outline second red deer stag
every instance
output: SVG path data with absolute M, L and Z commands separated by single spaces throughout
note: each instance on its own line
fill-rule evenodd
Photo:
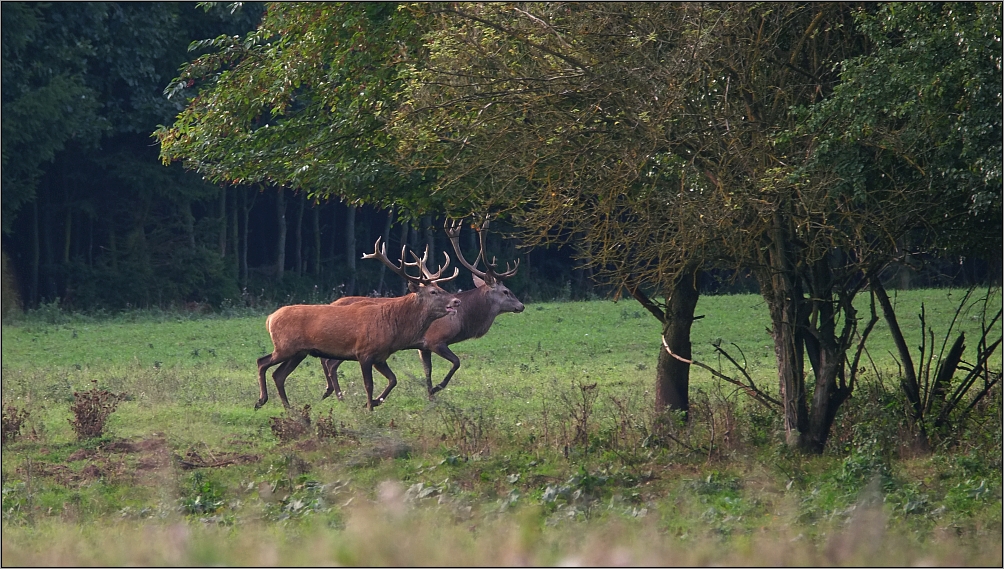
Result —
M 487 220 L 480 228 L 476 228 L 479 234 L 481 250 L 473 265 L 466 261 L 459 247 L 460 222 L 455 223 L 446 230 L 460 263 L 472 272 L 475 288 L 457 293 L 461 303 L 456 313 L 433 322 L 419 341 L 408 347 L 418 349 L 423 366 L 429 399 L 444 388 L 460 367 L 460 359 L 449 349 L 449 345 L 469 339 L 482 337 L 488 332 L 498 314 L 507 312 L 520 313 L 525 307 L 501 281 L 514 275 L 518 268 L 518 259 L 513 269 L 500 273 L 496 272 L 496 262 L 488 263 L 485 251 L 485 230 L 488 225 Z M 330 358 L 320 358 L 327 382 L 327 389 L 322 398 L 326 398 L 334 392 L 339 399 L 343 398 L 337 379 L 337 369 L 342 360 Z M 452 367 L 441 382 L 437 386 L 432 386 L 432 356 L 433 352 L 452 363 Z M 381 304 L 395 299 L 352 296 L 339 299 L 333 305 Z M 483 258 L 487 269 L 482 272 L 475 267 Z
M 423 337 L 426 330 L 436 319 L 456 313 L 461 301 L 454 295 L 439 287 L 437 283 L 457 278 L 458 270 L 450 277 L 440 277 L 451 261 L 446 253 L 446 264 L 433 274 L 425 266 L 428 254 L 414 263 L 405 263 L 403 247 L 401 265 L 395 265 L 386 257 L 386 250 L 377 238 L 374 253 L 363 255 L 363 259 L 378 259 L 408 281 L 411 293 L 379 304 L 361 303 L 346 305 L 292 305 L 279 308 L 267 318 L 267 327 L 274 346 L 274 352 L 258 359 L 260 397 L 254 408 L 259 409 L 268 399 L 265 375 L 269 366 L 280 365 L 272 375 L 283 406 L 290 408 L 284 387 L 286 379 L 306 356 L 359 361 L 367 397 L 367 408 L 371 409 L 383 402 L 398 382 L 387 364 L 387 359 L 392 353 L 412 346 Z M 374 400 L 372 373 L 374 367 L 390 382 L 383 392 Z M 415 277 L 407 273 L 405 266 L 418 267 L 423 275 Z

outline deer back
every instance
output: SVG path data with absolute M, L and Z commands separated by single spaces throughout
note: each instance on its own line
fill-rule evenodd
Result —
M 418 343 L 431 323 L 455 310 L 460 301 L 455 296 L 435 285 L 423 285 L 414 293 L 377 302 L 356 302 L 339 305 L 293 305 L 280 308 L 268 318 L 267 327 L 277 351 L 283 353 L 305 352 L 314 355 L 340 359 L 357 360 L 370 357 L 382 362 L 389 354 Z

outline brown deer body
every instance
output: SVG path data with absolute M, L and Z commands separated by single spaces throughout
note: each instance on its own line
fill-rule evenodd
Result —
M 293 305 L 280 308 L 267 318 L 267 327 L 275 348 L 273 353 L 258 359 L 260 397 L 254 408 L 259 409 L 268 399 L 265 375 L 269 366 L 280 365 L 272 375 L 283 406 L 290 408 L 284 387 L 286 379 L 306 356 L 359 361 L 367 394 L 367 408 L 371 409 L 384 401 L 398 381 L 386 362 L 390 354 L 413 345 L 422 338 L 426 330 L 436 319 L 455 313 L 461 301 L 435 284 L 457 277 L 439 278 L 449 261 L 434 275 L 425 268 L 425 257 L 411 266 L 420 266 L 425 277 L 413 277 L 404 271 L 405 262 L 399 268 L 388 261 L 384 251 L 362 257 L 379 259 L 408 280 L 412 293 L 380 303 L 361 303 L 342 305 Z M 388 379 L 388 385 L 377 399 L 373 398 L 372 371 L 373 367 Z M 379 251 L 379 238 L 375 246 Z
M 408 348 L 418 349 L 423 366 L 429 399 L 445 387 L 460 367 L 460 360 L 448 345 L 484 336 L 489 330 L 498 314 L 507 312 L 520 313 L 525 307 L 500 280 L 515 275 L 516 269 L 499 274 L 494 271 L 496 265 L 490 264 L 485 272 L 480 271 L 466 261 L 459 249 L 459 225 L 455 224 L 447 231 L 460 263 L 472 271 L 475 288 L 457 293 L 457 298 L 461 301 L 456 313 L 436 320 L 429 327 L 422 338 Z M 328 387 L 321 399 L 335 393 L 339 400 L 343 398 L 337 379 L 337 369 L 341 363 L 341 359 L 321 357 L 321 361 Z M 437 386 L 432 385 L 432 352 L 451 362 L 452 367 L 441 382 Z M 360 297 L 356 296 L 339 299 L 332 304 L 342 306 L 366 304 L 378 305 L 395 299 Z M 481 236 L 481 251 L 479 258 L 484 257 L 484 237 L 481 230 L 487 227 L 487 222 L 478 231 Z

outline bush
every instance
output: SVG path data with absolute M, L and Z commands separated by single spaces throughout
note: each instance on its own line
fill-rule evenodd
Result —
M 74 392 L 74 403 L 69 407 L 75 418 L 69 420 L 80 441 L 101 436 L 107 419 L 115 410 L 118 404 L 122 400 L 122 396 L 98 389 L 96 380 L 91 380 L 94 385 L 90 391 L 84 392 Z
M 15 441 L 19 437 L 23 425 L 29 416 L 29 413 L 25 410 L 20 410 L 9 404 L 4 407 L 2 414 L 2 444 Z
M 310 428 L 311 422 L 309 414 L 310 410 L 310 405 L 305 405 L 301 412 L 299 417 L 277 416 L 271 417 L 270 422 L 270 426 L 273 433 L 281 443 L 287 443 L 301 438 L 306 435 Z

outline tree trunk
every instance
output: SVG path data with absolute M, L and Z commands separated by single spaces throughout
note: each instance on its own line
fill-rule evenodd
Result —
M 798 328 L 800 310 L 804 301 L 802 288 L 792 261 L 791 243 L 787 226 L 779 210 L 774 216 L 774 224 L 771 241 L 766 249 L 767 267 L 757 273 L 762 295 L 767 303 L 772 323 L 771 333 L 774 343 L 778 371 L 780 396 L 783 407 L 785 433 L 788 444 L 797 446 L 801 433 L 806 432 L 808 417 L 804 378 L 802 335 Z
M 242 219 L 239 258 L 239 264 L 240 284 L 242 288 L 246 287 L 248 283 L 248 264 L 247 259 L 248 251 L 249 213 L 251 205 L 248 203 L 246 187 L 239 192 L 240 200 L 241 215 Z
M 195 249 L 196 245 L 195 234 L 195 219 L 193 213 L 192 214 L 191 200 L 186 200 L 184 204 L 181 207 L 184 220 L 184 226 L 190 249 Z
M 435 265 L 436 256 L 435 237 L 431 215 L 425 215 L 422 219 L 424 238 L 427 245 L 427 250 L 429 255 L 428 260 L 430 267 Z
M 72 209 L 67 202 L 66 206 L 66 215 L 64 229 L 64 240 L 63 257 L 62 261 L 64 265 L 69 264 L 72 241 L 72 222 L 73 220 Z
M 349 273 L 349 280 L 347 284 L 345 294 L 350 296 L 355 295 L 356 283 L 356 249 L 355 226 L 355 220 L 357 207 L 354 205 L 347 206 L 345 235 L 346 251 L 346 260 Z
M 39 225 L 38 202 L 38 198 L 32 201 L 32 240 L 29 299 L 30 306 L 37 306 L 39 298 L 38 290 L 39 284 L 40 244 Z
M 234 259 L 232 263 L 232 267 L 239 279 L 240 272 L 239 249 L 240 251 L 239 240 L 238 213 L 238 205 L 236 202 L 237 195 L 233 195 L 231 202 L 232 202 L 230 224 L 230 241 Z M 242 192 L 241 188 L 235 186 L 234 191 L 238 194 Z
M 320 207 L 316 203 L 311 207 L 312 215 L 313 249 L 313 270 L 312 274 L 316 277 L 320 277 L 320 265 L 321 253 L 320 249 L 321 243 L 319 216 Z
M 930 448 L 929 438 L 924 420 L 924 408 L 921 396 L 921 392 L 915 366 L 903 333 L 898 323 L 898 319 L 887 293 L 877 276 L 870 280 L 870 287 L 879 303 L 902 364 L 902 371 L 901 386 L 912 408 L 910 419 L 918 428 L 921 443 L 924 448 Z
M 227 191 L 225 186 L 220 188 L 219 213 L 219 228 L 218 243 L 220 258 L 226 258 L 227 232 L 227 211 L 226 207 L 227 201 Z
M 667 301 L 663 322 L 663 338 L 669 348 L 676 355 L 688 360 L 692 359 L 692 347 L 690 334 L 699 293 L 696 287 L 697 271 L 685 271 L 676 281 L 670 297 Z M 684 411 L 685 415 L 689 410 L 689 364 L 671 356 L 664 348 L 660 348 L 656 374 L 655 405 L 657 413 L 667 409 Z
M 276 202 L 277 224 L 278 234 L 277 245 L 276 268 L 276 278 L 280 283 L 283 279 L 285 265 L 285 255 L 287 231 L 286 222 L 286 202 L 284 189 L 279 188 L 277 194 Z
M 395 210 L 395 206 L 391 206 L 387 213 L 387 218 L 383 234 L 383 243 L 389 243 Z M 379 279 L 377 289 L 378 295 L 384 296 L 385 284 L 386 265 L 382 263 L 380 264 Z
M 305 204 L 306 200 L 305 196 L 299 196 L 295 233 L 296 237 L 295 250 L 296 269 L 295 272 L 298 278 L 303 274 L 302 238 L 302 223 Z
M 117 260 L 118 255 L 116 234 L 114 221 L 107 224 L 108 230 L 108 247 L 110 259 L 110 264 L 113 272 L 117 273 L 118 269 Z
M 822 259 L 811 264 L 808 277 L 809 297 L 805 305 L 810 306 L 814 319 L 810 321 L 808 309 L 803 311 L 799 328 L 803 337 L 804 345 L 815 375 L 815 384 L 806 428 L 801 434 L 799 445 L 803 450 L 816 454 L 823 452 L 837 410 L 850 395 L 850 389 L 845 385 L 844 374 L 845 348 L 838 338 L 836 327 L 836 311 L 834 307 L 834 284 L 829 255 L 824 255 Z M 856 318 L 852 307 L 849 313 L 844 314 L 844 321 Z
M 402 221 L 401 245 L 402 251 L 404 247 L 408 246 L 408 239 L 411 232 L 410 223 Z M 402 284 L 401 295 L 407 294 L 408 290 L 406 280 Z

